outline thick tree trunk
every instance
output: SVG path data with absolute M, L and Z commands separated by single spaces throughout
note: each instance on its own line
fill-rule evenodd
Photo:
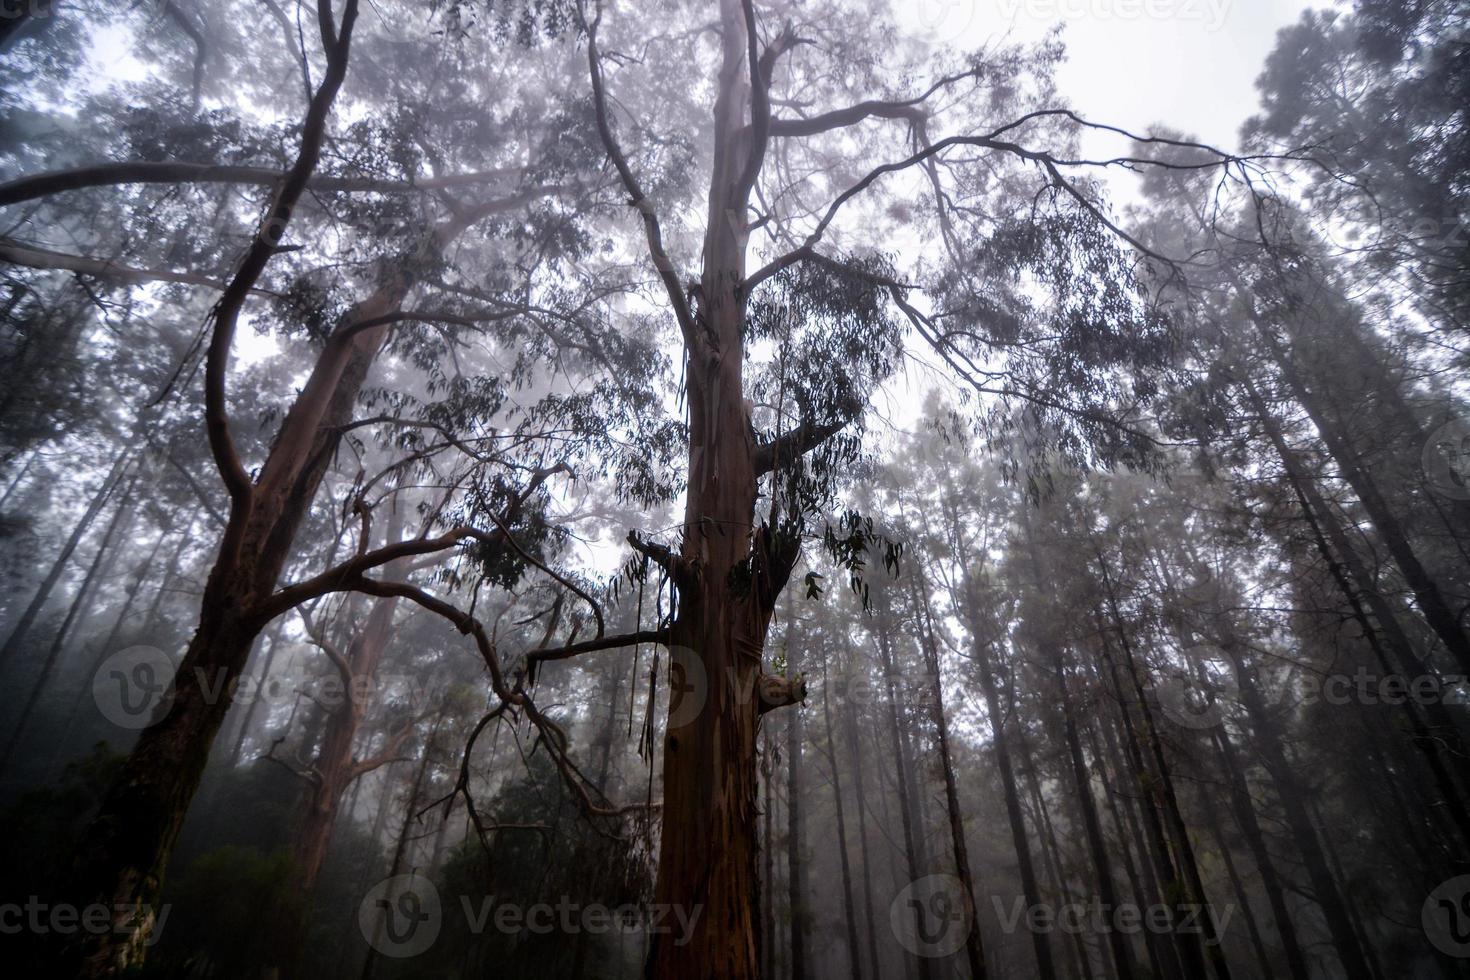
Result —
M 233 510 L 203 594 L 200 622 L 177 671 L 167 708 L 140 736 L 117 783 L 106 798 L 78 858 L 79 889 L 109 907 L 128 911 L 118 913 L 118 928 L 89 938 L 84 949 L 84 977 L 108 976 L 140 963 L 153 922 L 151 910 L 133 916 L 132 908 L 154 909 L 169 857 L 230 704 L 227 692 L 243 671 L 253 643 L 268 621 L 258 611 L 275 589 L 299 529 L 334 452 L 341 426 L 349 419 L 358 392 L 388 328 L 386 324 L 328 342 L 290 412 L 256 482 L 249 508 Z M 398 274 L 346 315 L 339 329 L 395 310 L 409 286 Z

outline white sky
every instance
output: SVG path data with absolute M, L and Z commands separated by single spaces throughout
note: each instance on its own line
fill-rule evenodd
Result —
M 1058 22 L 1064 25 L 1069 58 L 1058 74 L 1059 89 L 1085 117 L 1140 131 L 1164 122 L 1228 149 L 1236 144 L 1239 125 L 1256 110 L 1255 82 L 1280 28 L 1298 19 L 1308 0 L 890 0 L 897 15 L 918 36 L 970 48 L 1007 34 L 1018 40 L 1037 39 Z

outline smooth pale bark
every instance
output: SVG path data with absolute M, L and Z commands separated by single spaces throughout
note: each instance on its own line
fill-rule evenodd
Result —
M 371 695 L 379 689 L 378 669 L 392 636 L 392 622 L 399 600 L 393 597 L 375 599 L 365 623 L 352 641 L 344 657 L 350 676 L 342 677 L 344 690 L 349 692 L 327 721 L 321 747 L 313 766 L 314 778 L 309 781 L 300 821 L 291 839 L 302 894 L 312 894 L 329 846 L 342 794 L 353 781 L 390 758 L 394 743 L 390 734 L 387 757 L 355 761 L 353 754 L 358 735 L 371 703 Z M 406 561 L 389 563 L 384 573 L 385 580 L 398 580 L 405 572 Z M 397 539 L 397 527 L 390 526 L 388 542 Z M 361 690 L 370 692 L 366 698 L 350 693 Z M 395 510 L 393 526 L 402 520 Z M 356 682 L 366 677 L 365 685 Z

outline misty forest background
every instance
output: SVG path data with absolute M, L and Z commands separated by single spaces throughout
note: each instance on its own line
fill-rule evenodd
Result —
M 1228 147 L 1178 131 L 1128 132 L 1072 112 L 1054 83 L 1063 35 L 1024 45 L 999 32 L 978 51 L 912 39 L 901 9 L 870 0 L 542 1 L 60 0 L 7 6 L 0 28 L 0 717 L 0 903 L 141 902 L 168 915 L 107 933 L 7 927 L 2 961 L 19 976 L 697 977 L 1394 978 L 1466 976 L 1470 887 L 1425 902 L 1469 867 L 1470 425 L 1463 374 L 1470 361 L 1470 5 L 1452 0 L 1365 0 L 1302 13 L 1259 68 L 1259 110 Z M 468 929 L 460 897 L 512 904 L 698 902 L 706 911 L 694 942 L 676 949 L 641 933 Z M 446 910 L 437 941 L 410 959 L 375 952 L 358 910 L 379 880 L 407 873 L 434 882 Z M 957 883 L 977 926 L 941 956 L 916 955 L 892 911 L 903 889 L 933 873 Z M 1206 909 L 1204 931 L 1028 930 L 1014 908 L 1094 902 Z M 112 680 L 181 663 L 176 689 L 145 731 L 107 707 Z M 1421 697 L 1325 681 L 1399 676 Z

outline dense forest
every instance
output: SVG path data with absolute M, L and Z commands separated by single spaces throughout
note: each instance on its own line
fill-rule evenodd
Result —
M 1293 10 L 1262 28 L 1248 119 L 1162 118 L 1149 129 L 1084 110 L 1069 58 L 1100 17 L 1255 18 L 1230 2 L 980 0 L 5 0 L 0 12 L 0 962 L 17 977 L 1009 980 L 1389 980 L 1470 976 L 1470 295 L 1470 2 L 1361 0 Z

